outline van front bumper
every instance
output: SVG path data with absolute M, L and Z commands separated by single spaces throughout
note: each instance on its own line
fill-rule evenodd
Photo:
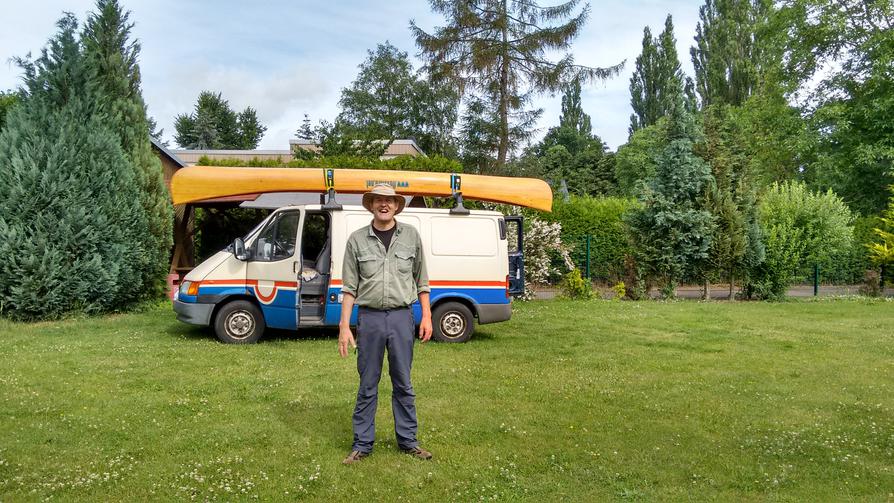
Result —
M 505 304 L 477 304 L 478 324 L 484 324 L 493 323 L 510 320 L 512 312 L 510 303 Z
M 193 303 L 186 303 L 176 299 L 173 302 L 173 307 L 179 321 L 196 325 L 209 326 L 215 304 Z

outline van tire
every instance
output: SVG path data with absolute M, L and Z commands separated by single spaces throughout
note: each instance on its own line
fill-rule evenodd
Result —
M 215 315 L 214 326 L 215 335 L 221 342 L 231 344 L 247 344 L 256 343 L 264 333 L 265 323 L 262 312 L 254 303 L 244 300 L 236 300 L 223 305 Z
M 433 337 L 436 341 L 456 343 L 465 342 L 469 340 L 473 330 L 474 318 L 470 309 L 464 304 L 457 302 L 445 302 L 437 306 L 433 312 Z

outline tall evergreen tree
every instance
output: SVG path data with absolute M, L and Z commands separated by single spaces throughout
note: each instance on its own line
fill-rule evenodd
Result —
M 150 227 L 142 203 L 137 173 L 121 145 L 121 136 L 113 117 L 97 103 L 105 98 L 89 80 L 88 65 L 76 36 L 77 22 L 69 13 L 58 22 L 59 30 L 35 62 L 19 60 L 25 70 L 23 102 L 10 113 L 8 125 L 0 134 L 0 246 L 0 304 L 4 313 L 16 319 L 52 318 L 73 310 L 96 312 L 117 309 L 137 299 L 143 290 L 145 257 L 153 252 L 144 238 Z
M 253 107 L 248 107 L 240 113 L 235 112 L 221 94 L 205 90 L 200 93 L 192 114 L 181 114 L 175 117 L 175 142 L 183 148 L 198 149 L 225 149 L 248 150 L 255 149 L 266 131 L 266 126 L 261 125 Z
M 150 144 L 150 125 L 140 87 L 141 80 L 138 60 L 140 44 L 131 38 L 132 24 L 129 20 L 129 13 L 123 11 L 117 0 L 98 0 L 95 12 L 89 15 L 81 38 L 84 48 L 85 65 L 90 83 L 98 98 L 99 111 L 108 117 L 110 129 L 118 135 L 120 144 L 139 186 L 139 200 L 149 224 L 148 232 L 140 237 L 146 254 L 139 257 L 139 268 L 142 272 L 143 296 L 161 295 L 169 267 L 169 256 L 172 243 L 173 210 L 165 183 L 161 164 Z
M 709 255 L 715 225 L 711 213 L 703 208 L 703 197 L 706 187 L 714 184 L 709 165 L 693 153 L 693 146 L 699 135 L 694 119 L 686 109 L 682 95 L 678 93 L 668 121 L 667 145 L 658 159 L 655 174 L 641 198 L 642 208 L 631 213 L 628 219 L 632 239 L 638 252 L 640 262 L 651 276 L 659 279 L 664 297 L 673 297 L 676 286 L 687 274 L 691 274 L 693 265 L 705 260 Z
M 317 139 L 312 122 L 308 114 L 305 113 L 300 127 L 296 132 L 296 138 L 309 141 L 316 141 Z
M 682 72 L 676 49 L 676 40 L 673 33 L 672 17 L 668 15 L 665 21 L 664 29 L 656 39 L 652 37 L 649 27 L 645 27 L 641 53 L 636 60 L 636 68 L 630 82 L 631 104 L 634 112 L 631 116 L 630 135 L 642 128 L 650 126 L 669 113 L 675 96 L 683 92 L 686 80 Z
M 704 107 L 719 102 L 739 106 L 757 90 L 762 75 L 772 69 L 776 63 L 771 57 L 766 28 L 772 9 L 772 0 L 707 0 L 699 11 L 700 20 L 696 27 L 695 45 L 690 51 L 695 73 L 696 90 Z
M 584 25 L 589 12 L 588 4 L 578 14 L 573 13 L 580 0 L 573 0 L 551 7 L 541 7 L 534 1 L 510 2 L 503 0 L 430 0 L 431 8 L 447 17 L 447 25 L 428 34 L 411 21 L 411 29 L 433 76 L 454 80 L 461 91 L 484 96 L 495 101 L 498 138 L 496 165 L 503 166 L 512 150 L 514 126 L 530 117 L 523 114 L 514 122 L 512 114 L 524 111 L 534 93 L 556 91 L 564 84 L 576 78 L 584 81 L 603 80 L 617 74 L 624 63 L 606 68 L 593 68 L 575 64 L 571 55 L 567 54 L 554 62 L 547 57 L 551 51 L 565 51 Z
M 591 118 L 583 110 L 581 102 L 581 86 L 579 80 L 575 80 L 566 86 L 561 101 L 561 111 L 559 127 L 569 128 L 575 131 L 582 136 L 590 136 L 592 132 Z
M 703 119 L 705 139 L 701 156 L 709 162 L 716 183 L 706 191 L 706 209 L 714 215 L 717 226 L 712 242 L 711 252 L 701 272 L 701 278 L 705 283 L 705 293 L 707 297 L 709 275 L 716 274 L 729 283 L 729 298 L 732 299 L 735 279 L 743 279 L 743 284 L 747 282 L 746 273 L 755 267 L 763 260 L 764 252 L 762 236 L 757 216 L 756 193 L 749 167 L 749 146 L 743 143 L 746 138 L 729 105 L 713 105 L 704 111 Z
M 460 157 L 465 172 L 474 173 L 491 173 L 495 171 L 495 165 L 494 161 L 499 144 L 499 132 L 497 126 L 496 113 L 491 103 L 479 97 L 469 96 L 466 100 L 465 110 L 461 117 L 460 124 Z

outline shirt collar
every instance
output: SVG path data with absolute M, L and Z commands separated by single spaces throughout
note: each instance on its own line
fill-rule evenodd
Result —
M 402 226 L 401 222 L 395 220 L 395 226 L 394 230 L 395 234 L 400 234 L 401 232 Z M 367 235 L 371 237 L 376 237 L 373 230 L 372 220 L 371 222 L 367 228 Z

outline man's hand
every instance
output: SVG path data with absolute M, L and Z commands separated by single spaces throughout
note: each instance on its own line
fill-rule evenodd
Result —
M 348 347 L 356 348 L 356 343 L 352 332 L 349 326 L 340 326 L 338 341 L 338 350 L 341 357 L 343 358 L 348 355 Z
M 420 322 L 419 327 L 419 338 L 424 342 L 428 341 L 431 337 L 432 333 L 432 322 L 430 316 L 423 316 Z

